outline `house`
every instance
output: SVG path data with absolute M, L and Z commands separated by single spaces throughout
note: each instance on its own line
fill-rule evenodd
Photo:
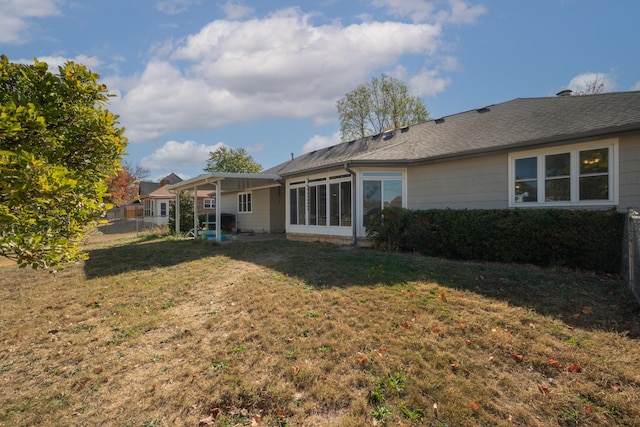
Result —
M 285 231 L 288 238 L 359 244 L 366 243 L 366 226 L 372 215 L 387 206 L 399 206 L 411 209 L 502 209 L 515 208 L 624 209 L 640 206 L 640 92 L 619 92 L 594 95 L 521 98 L 456 114 L 307 153 L 257 174 L 206 174 L 168 187 L 173 191 L 183 188 L 215 189 L 222 201 L 222 211 L 238 214 L 238 228 L 273 232 Z

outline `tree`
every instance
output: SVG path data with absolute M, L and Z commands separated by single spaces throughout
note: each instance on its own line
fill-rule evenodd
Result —
M 0 255 L 14 260 L 22 267 L 29 265 L 34 268 L 59 266 L 69 262 L 86 259 L 79 246 L 87 226 L 92 224 L 105 212 L 106 178 L 116 172 L 127 142 L 123 128 L 117 127 L 117 116 L 104 109 L 110 95 L 105 85 L 98 83 L 99 76 L 81 65 L 69 62 L 60 67 L 57 74 L 49 72 L 47 64 L 36 59 L 33 65 L 11 63 L 3 54 L 0 58 Z
M 428 120 L 429 114 L 423 102 L 417 97 L 411 96 L 405 83 L 392 77 L 383 74 L 380 78 L 373 77 L 369 82 L 362 84 L 339 100 L 336 104 L 341 125 L 341 138 L 343 142 L 364 137 L 370 135 L 378 134 L 387 130 L 396 129 Z
M 590 80 L 586 81 L 584 90 L 578 90 L 572 93 L 574 95 L 590 95 L 603 93 L 605 89 L 605 82 L 600 75 L 596 74 L 594 78 Z
M 108 200 L 112 205 L 121 206 L 129 202 L 138 198 L 139 194 L 138 182 L 143 179 L 149 176 L 150 172 L 149 169 L 143 168 L 138 165 L 132 166 L 125 162 L 119 170 L 113 175 L 107 178 L 106 182 L 109 195 Z
M 180 232 L 187 232 L 193 229 L 194 207 L 193 199 L 188 192 L 182 191 L 179 196 L 180 210 Z M 171 201 L 169 209 L 169 220 L 168 225 L 170 230 L 173 232 L 175 231 L 176 206 L 175 201 Z
M 252 157 L 242 148 L 236 150 L 222 146 L 214 151 L 210 152 L 210 157 L 207 161 L 207 165 L 204 171 L 207 172 L 219 172 L 242 173 L 258 173 L 262 170 L 262 166 L 258 163 L 254 161 Z

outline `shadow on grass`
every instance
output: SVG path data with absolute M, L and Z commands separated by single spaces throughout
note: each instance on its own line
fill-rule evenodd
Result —
M 91 278 L 175 265 L 208 257 L 223 256 L 267 267 L 284 275 L 318 289 L 335 287 L 372 286 L 397 286 L 410 289 L 413 282 L 435 282 L 445 292 L 472 292 L 559 319 L 572 326 L 614 331 L 621 333 L 629 331 L 632 337 L 640 332 L 640 317 L 637 304 L 623 279 L 617 276 L 596 274 L 562 269 L 545 269 L 527 265 L 467 262 L 425 257 L 417 254 L 386 253 L 370 249 L 346 248 L 328 244 L 297 242 L 285 240 L 246 242 L 232 242 L 224 244 L 190 240 L 165 239 L 139 240 L 134 243 L 89 251 L 90 258 L 85 265 L 86 277 Z
M 87 279 L 116 275 L 131 272 L 149 270 L 154 268 L 171 266 L 212 256 L 215 245 L 211 243 L 191 240 L 178 240 L 163 238 L 141 238 L 136 241 L 88 251 L 89 258 L 84 265 L 84 272 Z

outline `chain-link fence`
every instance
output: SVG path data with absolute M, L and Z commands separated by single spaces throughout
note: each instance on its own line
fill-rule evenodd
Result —
M 628 266 L 627 275 L 629 285 L 632 292 L 639 304 L 640 304 L 640 212 L 636 209 L 629 209 L 628 214 Z

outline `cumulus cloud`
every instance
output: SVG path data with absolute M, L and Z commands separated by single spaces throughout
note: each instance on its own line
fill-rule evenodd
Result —
M 28 38 L 29 31 L 33 18 L 39 18 L 58 15 L 61 13 L 59 7 L 61 0 L 4 0 L 0 2 L 0 43 L 19 44 L 26 42 Z
M 149 62 L 133 87 L 122 94 L 122 99 L 117 103 L 121 117 L 125 118 L 130 142 L 139 142 L 155 138 L 172 129 L 201 129 L 268 118 L 313 118 L 316 123 L 324 123 L 329 115 L 335 117 L 335 103 L 337 99 L 370 77 L 373 71 L 394 65 L 402 55 L 431 56 L 438 48 L 442 30 L 438 25 L 395 22 L 369 22 L 345 26 L 337 22 L 314 26 L 312 16 L 294 8 L 277 11 L 263 18 L 213 21 L 175 47 L 170 56 Z
M 141 167 L 153 170 L 169 170 L 183 167 L 200 166 L 204 167 L 206 161 L 210 156 L 210 152 L 214 151 L 223 146 L 223 143 L 218 143 L 210 146 L 192 141 L 186 141 L 182 143 L 177 141 L 172 140 L 166 142 L 163 146 L 159 148 L 150 155 L 143 158 L 140 162 Z
M 335 145 L 340 143 L 340 132 L 336 132 L 328 137 L 319 135 L 315 135 L 308 140 L 304 145 L 302 151 L 304 153 L 311 152 L 320 149 Z
M 568 88 L 574 92 L 585 92 L 589 84 L 593 84 L 595 82 L 603 84 L 603 92 L 610 92 L 616 90 L 617 84 L 615 77 L 612 73 L 604 73 L 586 72 L 575 76 L 571 80 L 568 85 Z

